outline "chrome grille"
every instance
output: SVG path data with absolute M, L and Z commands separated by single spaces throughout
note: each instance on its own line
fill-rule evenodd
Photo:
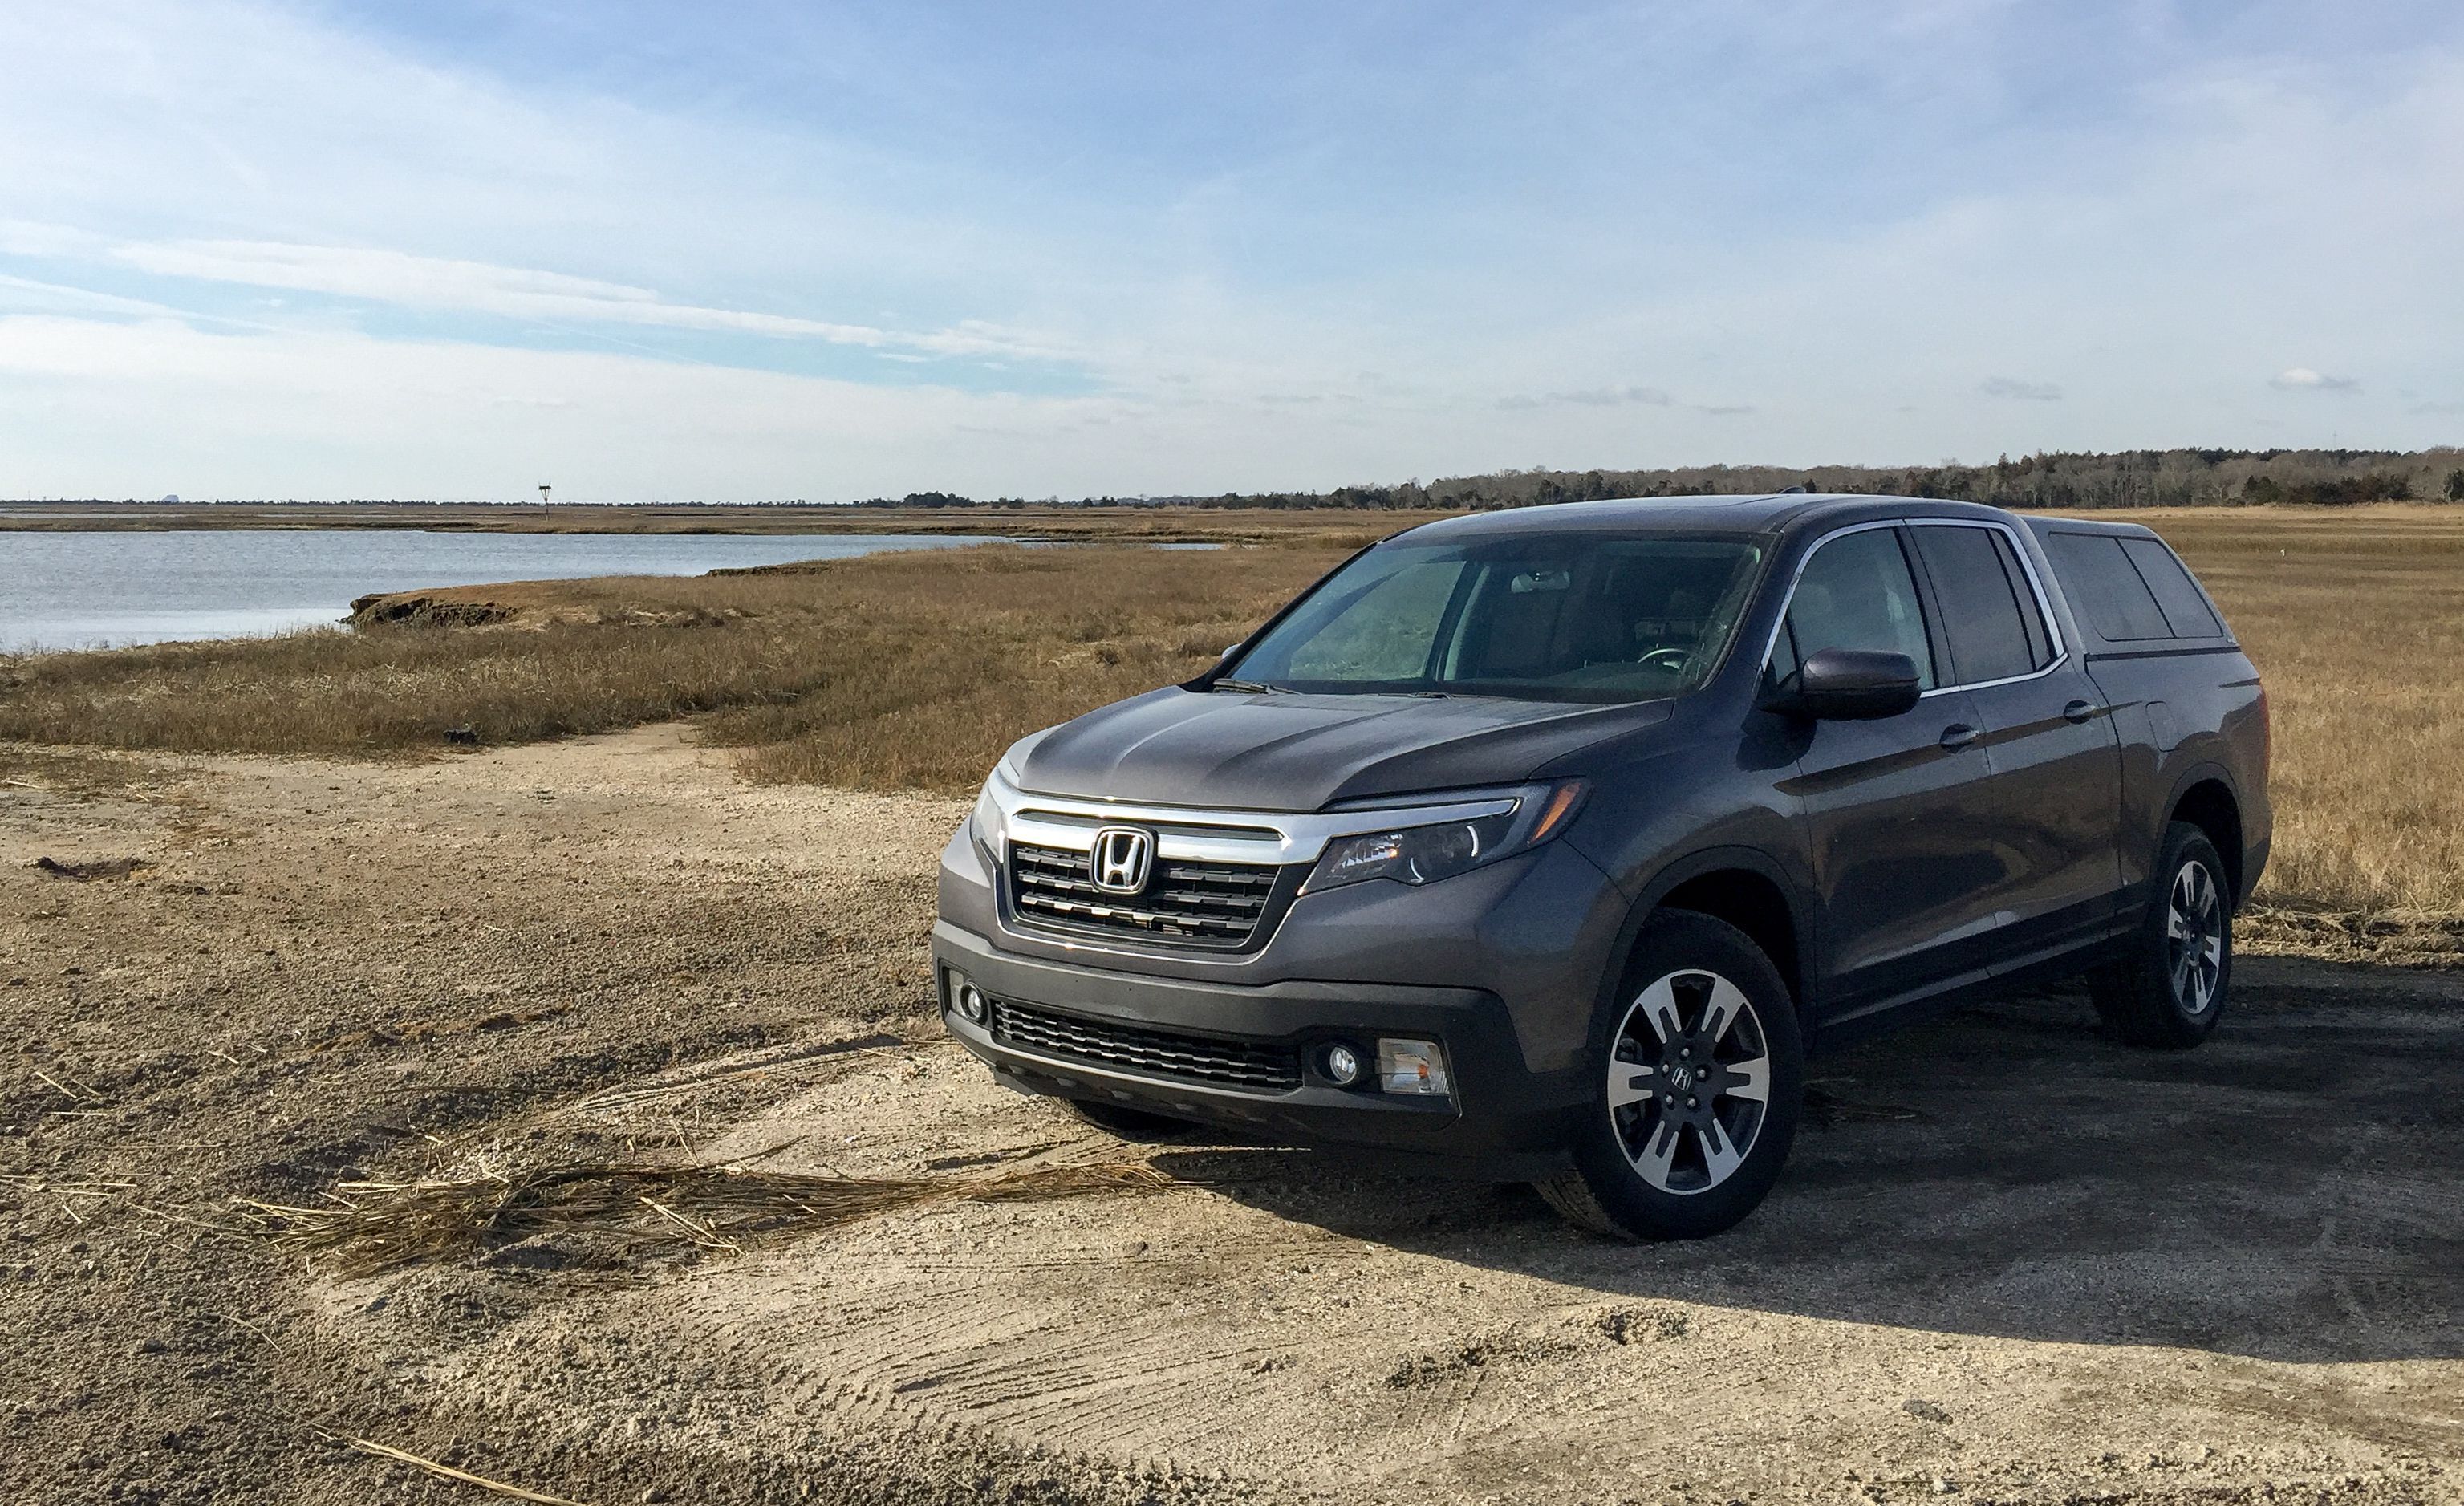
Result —
M 1014 844 L 1010 850 L 1011 901 L 1019 917 L 1030 921 L 1113 934 L 1226 947 L 1242 946 L 1254 937 L 1273 894 L 1280 869 L 1275 866 L 1157 857 L 1146 889 L 1133 896 L 1112 895 L 1098 889 L 1090 877 L 1086 852 Z
M 990 1003 L 989 1026 L 996 1042 L 1045 1055 L 1222 1085 L 1276 1092 L 1296 1090 L 1302 1082 L 1296 1053 L 1288 1049 L 1227 1042 L 1146 1027 L 1133 1027 L 1062 1014 L 998 999 Z

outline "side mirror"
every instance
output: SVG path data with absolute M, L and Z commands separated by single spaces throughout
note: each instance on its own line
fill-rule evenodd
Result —
M 1815 720 L 1877 720 L 1897 716 L 1916 707 L 1922 693 L 1917 669 L 1911 657 L 1899 653 L 1832 648 L 1810 654 L 1795 674 L 1765 697 L 1763 708 L 1784 715 Z
M 1237 642 L 1225 647 L 1219 656 L 1219 660 L 1227 659 L 1242 648 L 1243 644 Z

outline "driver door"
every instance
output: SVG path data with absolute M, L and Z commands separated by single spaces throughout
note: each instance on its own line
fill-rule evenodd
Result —
M 1990 886 L 1990 803 L 1981 797 L 1988 775 L 1975 707 L 1966 691 L 1938 689 L 1944 676 L 1902 527 L 1885 523 L 1850 528 L 1820 541 L 1800 575 L 1773 649 L 1772 673 L 1783 678 L 1802 657 L 1828 647 L 1902 653 L 1916 663 L 1923 693 L 1916 707 L 1892 719 L 1813 721 L 1788 790 L 1801 801 L 1817 897 L 1817 982 L 1824 1024 L 1853 1019 L 1981 971 L 1993 916 L 1980 897 Z

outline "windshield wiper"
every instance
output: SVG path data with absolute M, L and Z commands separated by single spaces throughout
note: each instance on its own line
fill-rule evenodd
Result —
M 1285 694 L 1289 692 L 1284 687 L 1259 682 L 1227 677 L 1221 677 L 1211 682 L 1209 690 L 1226 690 L 1238 693 L 1267 694 Z

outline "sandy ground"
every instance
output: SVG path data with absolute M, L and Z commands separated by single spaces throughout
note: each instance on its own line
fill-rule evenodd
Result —
M 156 761 L 122 790 L 0 790 L 0 1500 L 364 1501 L 485 1498 L 336 1441 L 360 1436 L 578 1501 L 964 1500 L 1692 1501 L 2458 1501 L 2464 1479 L 2464 976 L 2249 958 L 2223 1033 L 2188 1057 L 2150 1057 L 2101 1040 L 2075 996 L 2007 1000 L 1816 1065 L 1817 1109 L 1781 1190 L 1742 1230 L 1705 1245 L 1625 1249 L 1565 1229 L 1526 1190 L 1435 1179 L 1409 1164 L 1258 1144 L 1121 1144 L 991 1084 L 926 1016 L 931 858 L 962 808 L 952 801 L 746 786 L 674 728 L 394 766 L 234 760 Z M 734 1255 L 666 1251 L 613 1260 L 587 1242 L 542 1238 L 391 1274 L 342 1281 L 251 1240 L 212 1232 L 235 1196 L 301 1203 L 340 1181 L 495 1157 L 519 1164 L 624 1153 L 910 1176 L 1148 1155 L 1184 1186 L 1038 1205 L 943 1204 Z M 34 863 L 151 865 L 80 881 Z M 638 1085 L 666 1091 L 592 1108 L 587 1096 Z

